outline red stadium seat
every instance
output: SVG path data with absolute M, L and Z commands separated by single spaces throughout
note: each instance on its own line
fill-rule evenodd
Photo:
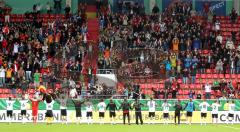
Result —
M 224 78 L 224 74 L 219 74 L 219 78 L 222 79 Z
M 213 78 L 216 79 L 218 78 L 218 74 L 213 74 Z
M 209 79 L 213 78 L 213 75 L 211 74 L 207 74 L 207 78 Z
M 206 78 L 206 74 L 201 74 L 201 78 L 204 79 Z
M 162 89 L 164 89 L 164 84 L 159 84 L 159 88 Z
M 230 79 L 230 74 L 225 74 L 225 78 L 228 79 Z
M 190 89 L 195 89 L 196 87 L 196 85 L 195 84 L 191 84 L 190 87 Z

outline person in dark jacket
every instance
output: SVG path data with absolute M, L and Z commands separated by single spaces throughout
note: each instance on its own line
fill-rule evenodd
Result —
M 76 124 L 79 124 L 81 120 L 82 115 L 81 112 L 81 107 L 84 102 L 85 101 L 75 100 L 76 101 L 72 100 L 73 103 L 75 107 L 76 113 L 76 117 L 77 119 Z
M 140 103 L 139 100 L 136 99 L 134 104 L 133 105 L 134 110 L 135 108 L 135 113 L 136 119 L 135 117 L 137 126 L 139 124 L 138 121 L 139 119 L 141 123 L 142 126 L 143 124 L 142 115 L 141 110 L 141 106 L 142 106 L 144 105 Z
M 108 103 L 106 109 L 110 108 L 109 109 L 109 113 L 111 124 L 117 124 L 115 122 L 116 112 L 117 108 L 115 103 L 114 103 L 112 99 L 110 99 L 109 105 Z
M 175 109 L 175 117 L 174 115 L 175 122 L 175 126 L 177 124 L 176 121 L 177 118 L 178 120 L 178 124 L 180 124 L 180 119 L 181 113 L 180 115 L 182 108 L 182 106 L 180 100 L 178 100 L 174 107 Z
M 128 118 L 128 123 L 130 126 L 130 116 L 129 112 L 131 108 L 130 104 L 128 103 L 126 97 L 121 105 L 120 109 L 124 110 L 123 111 L 123 124 L 125 124 L 126 115 Z

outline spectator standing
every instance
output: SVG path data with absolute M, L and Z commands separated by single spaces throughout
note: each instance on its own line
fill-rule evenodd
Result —
M 205 88 L 205 98 L 207 99 L 211 99 L 211 92 L 212 92 L 211 88 L 212 86 L 208 83 L 206 83 Z

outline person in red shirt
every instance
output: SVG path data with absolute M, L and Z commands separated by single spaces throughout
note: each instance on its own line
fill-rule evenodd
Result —
M 30 99 L 32 103 L 32 113 L 33 123 L 36 124 L 37 122 L 38 108 L 38 106 L 39 102 L 43 99 L 41 98 L 42 99 L 37 99 L 35 95 L 34 98 L 32 98 Z

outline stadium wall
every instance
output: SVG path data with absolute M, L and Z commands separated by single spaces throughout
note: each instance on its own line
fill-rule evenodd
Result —
M 157 123 L 164 123 L 163 117 L 163 113 L 160 111 L 155 112 L 156 116 L 154 121 L 152 121 L 148 118 L 148 114 L 147 110 L 142 112 L 143 122 L 146 123 L 152 122 Z M 67 119 L 68 123 L 72 123 L 76 122 L 75 110 L 68 110 L 67 113 Z M 23 117 L 21 115 L 21 111 L 19 110 L 14 110 L 12 123 L 13 122 L 22 122 Z M 218 123 L 226 123 L 227 121 L 228 112 L 224 111 L 220 111 L 219 114 Z M 193 116 L 192 123 L 201 123 L 201 119 L 200 114 L 202 114 L 198 111 L 194 112 L 193 111 Z M 61 123 L 60 110 L 53 110 L 54 118 L 53 122 L 56 123 Z M 0 123 L 3 122 L 8 122 L 6 110 L 0 110 Z M 38 122 L 45 122 L 45 110 L 39 110 L 38 113 Z M 117 111 L 116 114 L 116 123 L 123 123 L 123 116 L 121 111 Z M 234 123 L 239 125 L 240 121 L 240 113 L 239 111 L 234 113 Z M 27 113 L 25 122 L 32 122 L 32 114 L 31 110 L 27 110 Z M 99 123 L 99 121 L 98 112 L 94 111 L 93 114 L 93 123 Z M 109 111 L 106 111 L 104 120 L 104 123 L 109 123 L 111 122 L 109 116 Z M 130 121 L 131 123 L 135 123 L 135 113 L 134 111 L 130 111 Z M 187 119 L 186 118 L 186 112 L 182 112 L 181 115 L 181 123 L 186 123 Z M 82 116 L 81 123 L 87 123 L 86 115 L 86 111 L 82 111 Z M 170 118 L 169 123 L 174 123 L 174 112 L 170 112 L 169 115 Z M 207 114 L 207 123 L 211 123 L 212 117 L 211 119 L 211 114 L 209 111 Z

